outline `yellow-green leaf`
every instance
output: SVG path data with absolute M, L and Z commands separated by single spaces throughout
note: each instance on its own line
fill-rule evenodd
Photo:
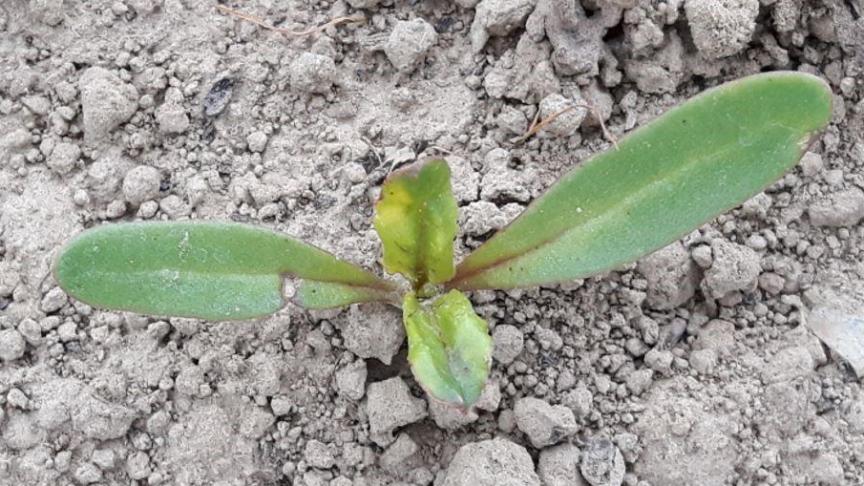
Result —
M 409 347 L 408 357 L 414 376 L 429 395 L 441 401 L 469 409 L 480 397 L 487 379 L 491 362 L 492 342 L 486 322 L 475 313 L 469 300 L 461 292 L 453 290 L 430 303 L 419 301 L 414 293 L 409 293 L 403 301 L 403 316 Z
M 453 253 L 453 243 L 457 230 L 457 205 L 452 193 L 449 168 L 445 160 L 428 160 L 394 172 L 387 179 L 382 187 L 380 199 L 377 204 L 374 225 L 383 244 L 383 264 L 388 272 L 402 274 L 412 282 L 416 290 L 428 283 L 437 284 L 449 280 L 454 274 Z
M 511 288 L 557 282 L 581 278 L 620 266 L 664 246 L 764 189 L 797 163 L 816 135 L 827 125 L 831 116 L 832 92 L 823 80 L 803 73 L 782 72 L 754 75 L 704 92 L 627 136 L 613 148 L 579 165 L 530 206 L 507 228 L 501 231 L 461 262 L 449 287 L 464 289 Z

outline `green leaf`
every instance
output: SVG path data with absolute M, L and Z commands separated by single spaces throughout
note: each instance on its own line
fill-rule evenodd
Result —
M 337 283 L 309 280 L 304 280 L 299 287 L 293 300 L 299 305 L 308 309 L 326 309 L 340 307 L 356 303 L 393 300 L 393 294 L 390 290 Z
M 402 274 L 412 281 L 416 290 L 428 283 L 437 284 L 448 280 L 454 275 L 453 252 L 453 243 L 457 230 L 457 205 L 452 193 L 449 168 L 444 160 L 430 160 L 409 166 L 391 174 L 382 186 L 381 197 L 376 206 L 374 225 L 383 244 L 383 264 L 388 272 Z
M 487 379 L 491 362 L 492 341 L 485 321 L 476 315 L 469 300 L 461 292 L 453 290 L 434 301 L 431 305 L 419 302 L 413 292 L 406 295 L 403 304 L 403 315 L 409 347 L 408 357 L 414 376 L 429 395 L 441 401 L 469 409 L 480 397 Z
M 286 274 L 305 279 L 337 283 L 350 287 L 387 290 L 389 285 L 367 271 L 312 246 L 264 229 L 229 223 L 173 222 L 169 223 L 138 223 L 107 225 L 86 231 L 68 244 L 62 252 L 55 267 L 56 278 L 61 287 L 73 297 L 96 307 L 132 311 L 145 314 L 193 317 L 216 320 L 244 319 L 270 314 L 283 307 L 282 276 Z
M 766 188 L 798 161 L 819 131 L 830 121 L 832 96 L 827 84 L 816 77 L 799 73 L 771 73 L 752 76 L 706 91 L 627 136 L 618 146 L 585 162 L 565 176 L 512 223 L 462 261 L 449 287 L 465 289 L 510 288 L 571 280 L 606 271 L 636 259 L 671 242 Z

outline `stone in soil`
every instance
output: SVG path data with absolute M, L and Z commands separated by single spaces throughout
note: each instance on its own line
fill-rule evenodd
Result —
M 712 298 L 719 299 L 732 292 L 739 291 L 753 291 L 756 287 L 758 278 L 762 269 L 759 255 L 751 248 L 721 239 L 714 239 L 712 243 L 713 261 L 712 266 L 705 273 L 703 287 Z
M 502 324 L 495 327 L 492 333 L 493 343 L 493 358 L 497 361 L 503 364 L 510 364 L 522 352 L 524 345 L 524 338 L 523 334 L 517 327 L 507 324 Z
M 47 165 L 52 171 L 61 176 L 67 174 L 73 170 L 81 155 L 81 150 L 79 146 L 75 144 L 63 142 L 56 145 L 47 160 Z
M 864 216 L 864 191 L 855 187 L 833 194 L 812 204 L 808 209 L 808 213 L 811 223 L 817 226 L 838 227 L 847 227 L 856 225 Z
M 53 313 L 59 311 L 67 303 L 68 299 L 64 291 L 59 287 L 54 287 L 45 294 L 40 304 L 40 308 L 46 313 Z
M 540 134 L 548 134 L 560 137 L 568 137 L 576 133 L 579 129 L 588 112 L 584 106 L 581 97 L 577 97 L 569 98 L 557 93 L 553 93 L 543 98 L 540 103 L 540 120 L 548 119 L 554 116 L 553 121 L 544 127 Z
M 659 310 L 672 309 L 688 301 L 695 293 L 699 280 L 699 275 L 695 264 L 681 242 L 676 242 L 640 260 L 638 264 L 638 269 L 645 277 L 648 283 L 646 302 L 649 306 Z
M 706 2 L 702 0 L 685 0 L 685 11 L 694 43 L 701 54 L 707 59 L 716 59 L 733 55 L 742 51 L 749 43 L 755 30 L 757 16 L 759 12 L 759 0 L 723 0 Z
M 431 24 L 419 18 L 407 21 L 397 21 L 384 47 L 385 54 L 396 69 L 402 72 L 410 72 L 423 61 L 428 50 L 438 42 L 438 36 Z
M 96 141 L 105 137 L 117 127 L 131 118 L 138 108 L 138 93 L 135 87 L 122 81 L 117 75 L 101 67 L 92 67 L 87 69 L 81 77 L 79 83 L 85 137 L 89 141 Z
M 302 93 L 317 94 L 325 94 L 329 92 L 337 77 L 337 70 L 333 59 L 327 56 L 308 52 L 302 52 L 291 64 L 289 68 L 290 76 L 290 80 L 292 88 Z
M 767 383 L 773 383 L 789 381 L 799 377 L 806 376 L 813 372 L 815 368 L 815 363 L 811 353 L 806 347 L 800 346 L 792 346 L 781 350 L 772 356 L 762 369 L 762 378 Z
M 708 486 L 723 486 L 735 470 L 739 444 L 733 435 L 739 430 L 734 415 L 728 415 L 719 409 L 707 408 L 699 401 L 682 395 L 678 387 L 680 380 L 675 378 L 657 382 L 643 399 L 647 406 L 633 428 L 633 433 L 639 436 L 642 447 L 642 454 L 634 465 L 634 472 L 641 478 L 653 484 L 661 484 L 669 486 L 688 486 L 696 484 Z
M 556 444 L 575 434 L 578 429 L 573 412 L 565 406 L 553 406 L 542 400 L 531 397 L 518 399 L 514 407 L 514 411 L 517 425 L 520 430 L 527 435 L 529 440 L 534 447 L 540 448 Z
M 9 362 L 19 359 L 24 355 L 26 348 L 26 343 L 23 337 L 17 330 L 11 329 L 8 329 L 0 331 L 0 361 Z
M 335 377 L 336 388 L 339 395 L 351 400 L 360 400 L 363 396 L 365 392 L 365 386 L 367 375 L 367 367 L 364 360 L 356 360 L 337 371 Z
M 161 180 L 161 176 L 159 172 L 156 168 L 148 166 L 140 165 L 127 172 L 123 180 L 122 188 L 124 196 L 127 202 L 136 206 L 146 201 L 151 200 L 158 196 Z
M 580 452 L 579 448 L 572 444 L 565 443 L 560 445 L 544 449 L 540 453 L 537 468 L 538 475 L 542 481 L 544 486 L 587 486 L 579 470 L 580 456 Z
M 408 434 L 400 433 L 395 442 L 388 447 L 381 456 L 379 463 L 387 470 L 395 472 L 419 450 L 419 446 L 411 438 Z
M 390 364 L 393 357 L 398 351 L 404 341 L 404 328 L 401 321 L 400 313 L 385 305 L 368 304 L 362 306 L 352 306 L 347 313 L 344 321 L 338 321 L 344 326 L 342 334 L 346 348 L 361 358 L 375 358 L 386 364 Z
M 537 0 L 481 0 L 476 7 L 474 19 L 469 34 L 474 51 L 479 51 L 484 47 L 490 36 L 504 36 L 524 25 L 525 21 L 534 8 Z
M 333 451 L 331 449 L 328 445 L 314 439 L 307 442 L 303 456 L 307 464 L 312 467 L 320 469 L 328 469 L 334 466 L 336 462 Z
M 398 428 L 421 420 L 427 416 L 426 405 L 424 400 L 412 396 L 406 383 L 399 376 L 384 381 L 373 383 L 368 386 L 366 409 L 372 441 L 383 447 L 394 441 L 393 432 Z
M 170 135 L 180 134 L 186 131 L 190 125 L 190 121 L 183 105 L 183 96 L 181 91 L 176 88 L 170 88 L 166 94 L 164 103 L 160 107 L 156 109 L 155 118 L 160 130 L 163 134 Z
M 588 440 L 582 454 L 580 470 L 584 479 L 592 486 L 619 486 L 623 483 L 625 472 L 624 459 L 619 449 L 610 440 L 603 438 L 593 438 Z
M 541 486 L 541 482 L 534 469 L 534 465 L 530 455 L 524 448 L 508 440 L 499 438 L 464 445 L 458 451 L 448 467 L 443 486 Z

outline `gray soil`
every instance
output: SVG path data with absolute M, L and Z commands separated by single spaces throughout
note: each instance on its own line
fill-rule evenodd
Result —
M 812 321 L 835 330 L 845 316 L 864 315 L 864 5 L 861 0 L 394 0 L 232 1 L 224 4 L 289 31 L 301 31 L 347 14 L 364 20 L 305 35 L 285 36 L 219 10 L 214 0 L 4 0 L 0 5 L 0 485 L 108 485 L 503 486 L 864 485 L 864 391 L 857 375 L 864 372 L 860 346 L 830 347 L 811 331 Z M 427 155 L 447 155 L 453 165 L 463 233 L 456 244 L 461 255 L 478 245 L 571 167 L 611 144 L 599 128 L 599 116 L 617 138 L 695 93 L 746 74 L 778 69 L 801 70 L 825 77 L 836 94 L 833 123 L 796 168 L 763 193 L 640 263 L 587 280 L 533 290 L 474 293 L 471 299 L 492 328 L 496 345 L 491 381 L 475 413 L 459 414 L 427 400 L 409 373 L 398 311 L 377 304 L 315 314 L 290 306 L 272 317 L 252 322 L 216 323 L 100 311 L 66 298 L 49 271 L 60 245 L 85 228 L 129 220 L 219 219 L 254 223 L 299 237 L 374 268 L 381 248 L 369 220 L 380 183 L 391 168 Z M 595 113 L 574 109 L 522 145 L 513 142 L 537 115 L 546 116 L 583 99 L 595 106 Z

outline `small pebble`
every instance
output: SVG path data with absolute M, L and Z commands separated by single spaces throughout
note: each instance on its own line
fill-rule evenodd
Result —
M 11 329 L 8 329 L 0 331 L 0 359 L 4 362 L 10 362 L 18 359 L 22 357 L 26 349 L 26 343 L 23 337 L 18 331 Z
M 619 486 L 623 483 L 625 472 L 625 463 L 621 452 L 610 440 L 603 438 L 589 439 L 586 447 L 583 451 L 580 470 L 584 479 L 592 486 Z

